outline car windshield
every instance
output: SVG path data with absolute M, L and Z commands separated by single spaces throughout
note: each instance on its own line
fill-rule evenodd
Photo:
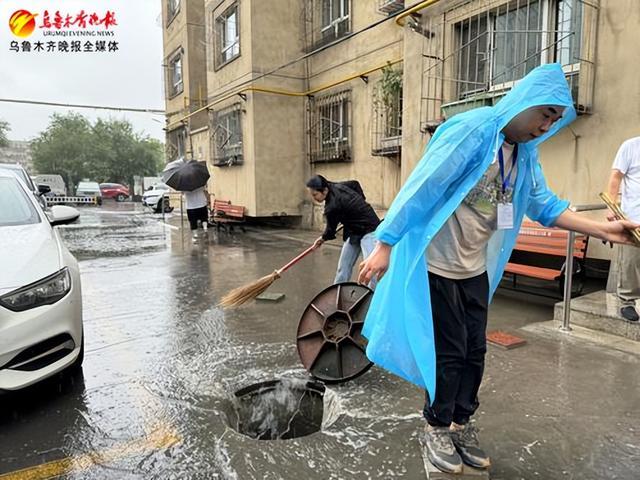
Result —
M 37 211 L 24 190 L 18 183 L 17 179 L 6 177 L 0 177 L 0 227 L 33 224 L 38 223 L 41 221 Z
M 9 168 L 5 167 L 3 168 L 0 164 L 0 170 L 8 172 L 23 181 L 28 188 L 34 190 L 35 188 L 31 179 L 27 174 L 25 170 L 17 168 Z

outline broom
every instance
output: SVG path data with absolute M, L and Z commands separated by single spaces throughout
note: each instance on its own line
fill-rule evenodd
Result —
M 619 206 L 615 203 L 607 193 L 603 192 L 599 194 L 600 197 L 611 211 L 612 211 L 617 220 L 627 220 L 626 216 Z M 634 242 L 636 245 L 640 245 L 640 233 L 639 229 L 634 229 L 630 231 L 633 237 Z
M 317 248 L 312 245 L 282 267 L 269 274 L 251 283 L 234 289 L 222 297 L 218 305 L 224 308 L 236 307 L 244 304 L 254 299 L 269 288 L 276 280 L 280 278 L 282 274 Z M 341 225 L 336 231 L 336 233 L 343 229 Z

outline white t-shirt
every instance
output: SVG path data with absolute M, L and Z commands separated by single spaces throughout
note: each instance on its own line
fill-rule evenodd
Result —
M 624 142 L 620 147 L 614 161 L 612 168 L 618 170 L 624 174 L 622 182 L 621 199 L 621 207 L 623 211 L 629 219 L 636 222 L 640 221 L 640 137 L 634 137 Z
M 195 190 L 191 191 L 184 192 L 186 204 L 186 208 L 189 210 L 201 208 L 207 206 L 208 203 L 204 188 L 204 186 Z

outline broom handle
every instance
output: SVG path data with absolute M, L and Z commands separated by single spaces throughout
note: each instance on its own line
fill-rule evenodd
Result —
M 288 263 L 276 271 L 280 275 L 286 271 L 316 249 L 314 245 L 312 245 L 297 256 Z M 337 234 L 344 228 L 342 224 L 336 231 Z

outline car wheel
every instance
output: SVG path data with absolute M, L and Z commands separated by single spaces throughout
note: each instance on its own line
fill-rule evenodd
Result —
M 173 211 L 174 207 L 173 208 L 170 204 L 170 201 L 167 197 L 164 202 L 164 211 L 165 213 L 169 213 Z
M 122 194 L 118 194 L 116 197 L 116 201 L 119 202 L 124 202 L 126 200 L 126 196 Z

